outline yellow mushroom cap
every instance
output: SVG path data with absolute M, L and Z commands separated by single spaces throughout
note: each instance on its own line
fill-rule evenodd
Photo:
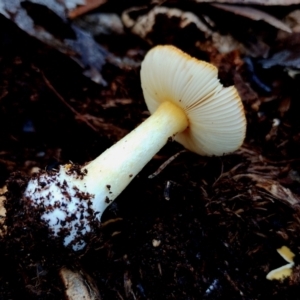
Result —
M 188 119 L 189 127 L 185 130 L 175 136 L 175 140 L 182 144 L 188 149 L 201 155 L 221 155 L 235 151 L 240 147 L 244 140 L 246 128 L 246 122 L 243 105 L 235 87 L 223 87 L 218 78 L 218 72 L 217 68 L 206 62 L 198 60 L 192 57 L 173 46 L 165 45 L 167 46 L 156 46 L 147 53 L 141 67 L 141 80 L 143 92 L 147 107 L 152 114 L 162 102 L 169 101 L 175 104 L 184 110 Z

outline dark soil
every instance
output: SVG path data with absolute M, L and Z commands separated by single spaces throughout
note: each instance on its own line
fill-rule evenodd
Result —
M 280 68 L 262 72 L 261 76 L 276 87 L 268 96 L 257 87 L 245 65 L 238 66 L 236 62 L 241 60 L 237 51 L 226 55 L 214 57 L 212 52 L 205 55 L 220 68 L 221 82 L 236 85 L 244 102 L 248 123 L 247 137 L 243 147 L 233 154 L 223 157 L 203 157 L 187 152 L 182 153 L 158 175 L 151 179 L 147 178 L 168 159 L 183 149 L 178 143 L 170 142 L 158 153 L 103 215 L 101 227 L 85 251 L 75 254 L 56 245 L 48 245 L 46 239 L 37 241 L 35 245 L 17 236 L 7 236 L 0 241 L 0 299 L 64 299 L 64 287 L 58 275 L 61 266 L 86 271 L 96 282 L 103 300 L 110 299 L 300 299 L 299 237 L 300 223 L 298 203 L 290 203 L 286 188 L 290 189 L 296 199 L 300 198 L 300 155 L 299 80 L 290 78 Z M 0 188 L 4 185 L 11 173 L 18 171 L 27 177 L 34 166 L 49 170 L 70 161 L 82 164 L 94 158 L 139 124 L 149 115 L 143 101 L 138 68 L 119 68 L 107 62 L 102 74 L 109 85 L 102 87 L 83 76 L 81 68 L 69 58 L 28 36 L 0 15 Z M 268 281 L 265 276 L 269 271 L 286 263 L 275 250 L 284 245 L 288 246 L 296 255 L 292 276 L 282 281 Z M 124 55 L 131 49 L 143 54 L 150 48 L 141 40 L 133 38 L 116 50 Z M 281 119 L 279 127 L 272 127 L 273 118 Z M 270 189 L 277 186 L 277 192 Z

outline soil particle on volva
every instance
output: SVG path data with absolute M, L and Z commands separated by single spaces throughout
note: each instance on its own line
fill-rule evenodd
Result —
M 26 209 L 21 200 L 31 168 L 38 166 L 44 168 L 74 161 L 82 164 L 93 159 L 142 121 L 148 115 L 141 93 L 138 68 L 122 70 L 107 64 L 102 75 L 108 77 L 108 86 L 104 88 L 92 83 L 83 76 L 79 67 L 65 56 L 50 49 L 25 35 L 1 17 L 0 28 L 5 28 L 6 32 L 0 31 L 0 63 L 2 71 L 0 77 L 0 126 L 0 155 L 1 187 L 12 172 L 18 171 L 8 181 L 6 229 L 7 233 L 0 241 L 0 299 L 63 299 L 64 287 L 59 277 L 59 269 L 64 266 L 73 269 L 84 269 L 95 281 L 103 299 L 283 299 L 300 299 L 299 246 L 300 221 L 298 208 L 290 205 L 249 178 L 235 176 L 252 173 L 288 188 L 298 197 L 300 185 L 297 175 L 300 171 L 299 151 L 300 147 L 297 90 L 297 82 L 289 81 L 286 77 L 282 79 L 289 87 L 291 110 L 281 118 L 282 125 L 271 139 L 264 139 L 270 131 L 273 118 L 278 116 L 279 100 L 263 103 L 264 117 L 260 117 L 252 108 L 255 99 L 245 92 L 242 96 L 246 108 L 249 126 L 245 146 L 234 154 L 219 158 L 206 158 L 187 152 L 182 153 L 156 176 L 148 179 L 167 159 L 184 149 L 171 140 L 134 179 L 125 191 L 109 207 L 102 216 L 102 226 L 95 226 L 95 232 L 89 236 L 87 247 L 83 251 L 74 252 L 64 247 L 59 239 L 49 239 L 49 232 L 38 217 L 40 212 Z M 275 250 L 283 245 L 288 246 L 296 255 L 292 277 L 281 282 L 266 280 L 266 274 L 271 270 L 285 264 Z M 81 119 L 75 116 L 50 90 L 38 70 L 43 73 L 68 103 L 81 115 Z M 94 131 L 81 120 L 85 117 L 92 120 L 98 131 Z M 146 46 L 135 40 L 125 47 L 140 48 Z M 244 87 L 240 77 L 234 76 L 239 91 Z M 229 65 L 233 59 L 229 54 L 221 63 Z M 29 120 L 34 128 L 29 132 L 23 129 Z M 104 104 L 117 99 L 114 106 L 106 108 Z M 159 246 L 154 247 L 152 240 L 160 240 Z M 130 103 L 119 99 L 134 99 Z M 168 198 L 163 196 L 167 188 Z

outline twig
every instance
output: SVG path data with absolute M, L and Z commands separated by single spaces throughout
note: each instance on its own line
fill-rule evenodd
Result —
M 212 186 L 213 188 L 217 182 L 222 178 L 224 173 L 223 174 L 224 168 L 224 166 L 222 162 L 221 171 L 221 172 L 219 176 L 215 181 Z
M 78 7 L 73 10 L 69 12 L 68 17 L 71 19 L 73 19 L 90 11 L 98 7 L 107 2 L 107 0 L 86 0 L 85 3 L 87 4 Z
M 87 126 L 91 128 L 92 130 L 97 132 L 97 129 L 83 116 L 78 112 L 67 102 L 65 100 L 53 86 L 42 71 L 41 72 L 38 68 L 34 67 L 35 70 L 40 73 L 44 81 L 47 86 L 55 95 L 70 111 L 74 113 L 74 114 L 77 118 L 78 119 L 84 122 Z
M 225 278 L 236 291 L 240 293 L 239 294 L 243 297 L 244 300 L 244 294 L 240 289 L 236 283 L 232 280 L 229 274 L 225 271 L 223 273 Z
M 217 179 L 213 184 L 212 186 L 214 187 L 218 181 L 219 181 L 225 177 L 229 177 L 234 175 L 238 168 L 240 168 L 240 167 L 245 165 L 244 163 L 240 163 L 238 164 L 228 171 L 227 172 L 223 172 L 223 163 L 222 166 L 221 173 L 219 177 Z
M 160 166 L 155 172 L 148 176 L 149 179 L 151 179 L 155 177 L 161 173 L 164 169 L 165 168 L 176 158 L 182 153 L 187 152 L 187 150 L 182 150 L 180 151 L 171 157 Z

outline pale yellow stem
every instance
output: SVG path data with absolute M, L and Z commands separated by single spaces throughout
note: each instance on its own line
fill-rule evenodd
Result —
M 89 192 L 95 194 L 94 203 L 94 210 L 102 212 L 109 202 L 115 199 L 131 181 L 162 147 L 167 143 L 168 139 L 180 132 L 184 131 L 188 126 L 188 121 L 185 113 L 182 109 L 170 102 L 164 102 L 158 108 L 150 117 L 122 139 L 103 153 L 97 158 L 84 167 L 88 172 L 86 179 L 86 187 Z

